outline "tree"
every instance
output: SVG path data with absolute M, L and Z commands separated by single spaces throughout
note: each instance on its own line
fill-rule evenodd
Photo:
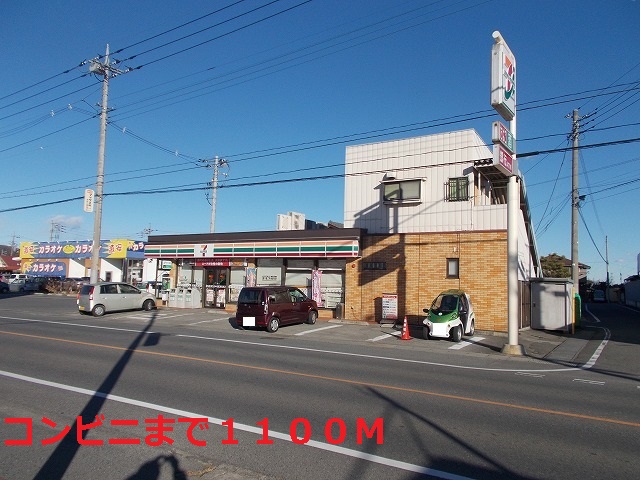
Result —
M 566 257 L 553 253 L 545 257 L 541 257 L 540 261 L 542 268 L 544 277 L 557 278 L 571 278 L 571 261 L 566 258 Z

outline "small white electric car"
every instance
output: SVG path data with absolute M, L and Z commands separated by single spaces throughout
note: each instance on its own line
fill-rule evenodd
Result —
M 423 338 L 428 339 L 433 337 L 444 338 L 448 338 L 455 342 L 460 342 L 463 335 L 473 336 L 475 332 L 475 317 L 471 301 L 469 296 L 461 290 L 448 290 L 443 292 L 435 299 L 430 308 L 422 309 L 427 315 L 423 322 Z

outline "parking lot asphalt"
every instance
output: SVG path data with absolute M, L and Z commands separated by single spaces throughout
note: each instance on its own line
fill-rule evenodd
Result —
M 575 328 L 574 332 L 539 330 L 529 328 L 521 329 L 518 333 L 518 343 L 522 348 L 524 355 L 533 358 L 542 359 L 561 364 L 576 365 L 586 362 L 585 355 L 591 355 L 601 340 L 598 330 L 587 326 Z M 475 335 L 483 337 L 482 343 L 489 347 L 488 351 L 502 354 L 502 348 L 508 341 L 507 333 L 482 331 L 477 330 Z M 419 336 L 418 325 L 410 325 L 411 336 Z M 328 320 L 329 323 L 367 323 L 365 322 L 336 320 Z M 403 325 L 399 324 L 394 327 L 400 331 Z M 469 341 L 469 337 L 463 337 L 462 342 Z M 592 341 L 592 348 L 588 348 Z
M 524 357 L 539 359 L 567 366 L 579 366 L 586 363 L 604 338 L 604 333 L 596 328 L 591 327 L 586 323 L 581 326 L 577 326 L 573 332 L 561 331 L 538 330 L 527 328 L 518 331 L 518 344 Z M 503 348 L 508 342 L 507 333 L 499 332 L 482 331 L 476 330 L 475 337 L 482 337 L 481 344 L 486 347 L 485 351 L 489 354 L 508 355 L 502 352 Z M 398 338 L 402 330 L 402 322 L 395 325 L 391 324 L 382 325 L 366 321 L 319 318 L 316 325 L 319 329 L 331 325 L 360 325 L 364 327 L 372 327 L 381 326 L 388 330 L 396 330 Z M 408 324 L 411 338 L 422 339 L 422 326 L 414 322 Z M 236 312 L 220 309 L 197 309 L 203 312 L 233 317 Z M 465 342 L 475 343 L 474 338 L 463 337 L 461 344 Z M 172 310 L 171 308 L 159 306 L 160 309 Z

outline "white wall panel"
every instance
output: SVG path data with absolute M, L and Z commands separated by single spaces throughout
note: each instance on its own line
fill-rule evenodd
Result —
M 449 231 L 475 229 L 489 229 L 488 225 L 495 223 L 484 215 L 478 216 L 472 202 L 444 202 L 446 181 L 453 177 L 467 176 L 470 183 L 470 194 L 474 193 L 473 160 L 491 157 L 491 152 L 473 129 L 463 131 L 356 146 L 347 147 L 345 171 L 347 175 L 345 182 L 345 227 L 366 227 L 370 233 Z M 422 191 L 422 203 L 418 205 L 386 206 L 381 201 L 380 185 L 384 176 L 382 172 L 399 179 L 423 178 Z

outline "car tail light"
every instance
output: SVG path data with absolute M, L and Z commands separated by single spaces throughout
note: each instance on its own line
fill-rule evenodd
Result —
M 93 285 L 90 289 L 89 294 L 89 298 L 91 302 L 93 299 L 94 288 Z

